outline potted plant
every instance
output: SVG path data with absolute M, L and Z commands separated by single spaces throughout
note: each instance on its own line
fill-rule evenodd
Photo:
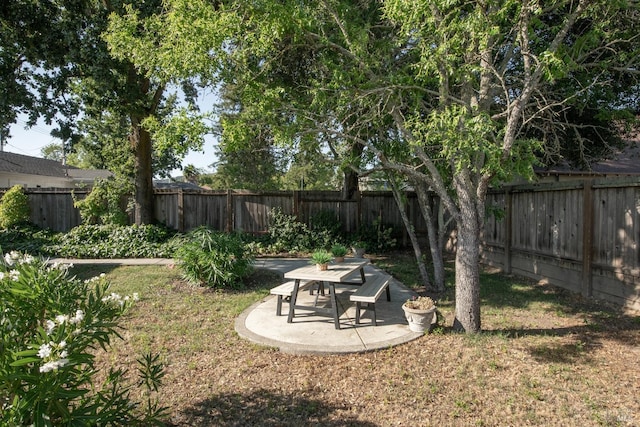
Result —
M 355 258 L 363 258 L 368 245 L 363 241 L 356 241 L 352 243 L 352 251 Z
M 402 306 L 411 331 L 423 333 L 430 328 L 436 311 L 436 306 L 434 301 L 430 297 L 420 296 L 407 300 Z
M 347 247 L 341 244 L 334 244 L 331 248 L 331 253 L 333 256 L 335 261 L 338 262 L 343 262 L 344 258 L 347 253 Z
M 311 255 L 310 263 L 315 264 L 319 270 L 328 270 L 328 264 L 332 259 L 332 254 L 325 250 L 315 250 Z

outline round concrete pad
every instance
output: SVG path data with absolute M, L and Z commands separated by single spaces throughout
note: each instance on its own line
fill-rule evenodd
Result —
M 269 296 L 251 306 L 236 319 L 235 328 L 240 336 L 258 344 L 279 348 L 283 352 L 298 354 L 334 354 L 363 352 L 386 348 L 404 343 L 423 335 L 410 331 L 401 307 L 414 293 L 392 278 L 390 283 L 391 301 L 387 302 L 385 292 L 380 296 L 376 304 L 377 327 L 372 324 L 371 312 L 363 310 L 360 325 L 355 325 L 355 303 L 349 301 L 349 295 L 358 288 L 351 285 L 336 285 L 340 318 L 340 329 L 336 329 L 332 317 L 303 309 L 297 309 L 292 323 L 287 323 L 288 302 L 283 302 L 282 316 L 276 316 L 276 296 Z M 272 268 L 284 272 L 300 266 L 299 260 L 289 263 L 284 260 L 278 260 L 276 265 L 270 264 L 269 260 L 263 260 L 259 268 Z M 298 305 L 314 305 L 316 295 L 310 295 L 310 291 L 303 291 L 298 294 Z M 329 297 L 320 295 L 317 301 L 318 307 L 329 307 Z M 385 273 L 370 265 L 364 269 L 367 276 Z

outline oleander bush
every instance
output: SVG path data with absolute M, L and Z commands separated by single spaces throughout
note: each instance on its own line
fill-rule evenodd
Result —
M 175 257 L 185 279 L 192 284 L 207 286 L 214 288 L 231 288 L 240 287 L 243 279 L 251 273 L 254 257 L 240 235 L 219 232 L 203 226 L 193 230 L 186 235 L 180 247 L 176 252 Z
M 139 382 L 131 384 L 125 380 L 126 370 L 109 370 L 105 380 L 98 383 L 97 377 L 101 374 L 96 368 L 95 359 L 96 350 L 108 348 L 119 335 L 121 318 L 137 298 L 137 295 L 123 297 L 109 291 L 109 284 L 101 277 L 83 281 L 70 276 L 66 265 L 49 265 L 46 261 L 16 252 L 5 255 L 0 267 L 0 426 L 113 425 L 158 425 L 161 421 L 166 409 L 157 404 L 157 393 L 162 381 L 163 371 L 157 356 L 145 355 L 138 360 Z M 143 385 L 146 397 L 143 403 L 132 400 L 131 394 Z
M 312 232 L 307 225 L 297 220 L 295 216 L 283 213 L 281 209 L 275 208 L 269 212 L 269 225 L 268 232 L 269 242 L 268 251 L 273 253 L 286 252 L 294 253 L 303 252 L 310 252 L 317 246 L 313 244 Z
M 389 225 L 385 225 L 378 217 L 371 225 L 362 225 L 352 237 L 352 241 L 359 241 L 364 243 L 369 252 L 386 252 L 396 247 L 397 241 L 395 237 L 394 238 L 395 231 L 393 227 Z

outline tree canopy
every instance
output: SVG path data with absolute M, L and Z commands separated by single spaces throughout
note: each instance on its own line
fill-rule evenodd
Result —
M 18 112 L 28 113 L 32 125 L 42 116 L 47 124 L 57 123 L 53 134 L 64 141 L 66 152 L 81 151 L 83 160 L 98 168 L 108 168 L 121 175 L 130 177 L 135 183 L 136 223 L 149 223 L 153 220 L 152 179 L 154 174 L 162 175 L 176 167 L 190 148 L 199 149 L 203 144 L 202 136 L 208 131 L 193 102 L 194 86 L 183 80 L 162 78 L 110 53 L 104 35 L 110 17 L 135 11 L 146 18 L 162 11 L 162 0 L 128 2 L 88 0 L 63 0 L 52 2 L 37 2 L 18 0 L 9 0 L 0 5 L 0 47 L 0 90 L 3 95 L 0 107 L 0 125 L 4 128 L 16 120 Z
M 472 333 L 480 330 L 479 268 L 481 235 L 486 213 L 485 205 L 488 188 L 516 176 L 530 176 L 537 157 L 571 134 L 579 154 L 589 145 L 583 141 L 604 136 L 598 122 L 589 122 L 588 117 L 626 120 L 637 107 L 640 15 L 636 1 L 542 0 L 394 0 L 363 2 L 352 0 L 223 2 L 169 0 L 163 12 L 144 20 L 135 12 L 112 19 L 112 49 L 139 66 L 159 75 L 198 76 L 212 82 L 235 82 L 243 85 L 242 106 L 252 110 L 251 120 L 268 125 L 275 141 L 293 143 L 300 140 L 316 141 L 339 154 L 345 167 L 357 170 L 382 168 L 405 177 L 418 189 L 435 191 L 456 223 L 456 327 Z M 292 58 L 305 65 L 290 72 Z M 153 33 L 153 49 L 147 35 Z

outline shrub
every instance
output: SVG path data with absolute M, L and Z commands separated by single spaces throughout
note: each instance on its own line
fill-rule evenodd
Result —
M 118 335 L 119 320 L 136 298 L 119 296 L 108 291 L 108 284 L 101 278 L 85 281 L 68 277 L 67 266 L 48 265 L 45 261 L 15 252 L 6 255 L 0 269 L 0 425 L 28 425 L 44 426 L 57 425 L 144 425 L 157 424 L 165 411 L 150 394 L 161 385 L 163 372 L 154 355 L 140 358 L 139 383 L 147 386 L 147 398 L 143 404 L 133 401 L 130 396 L 136 386 L 124 382 L 126 371 L 111 369 L 102 385 L 97 384 L 96 378 L 100 371 L 96 368 L 95 351 L 99 346 L 105 350 Z
M 269 228 L 268 232 L 270 239 L 272 251 L 277 252 L 285 251 L 290 252 L 308 252 L 314 248 L 311 230 L 303 223 L 299 221 L 292 215 L 284 214 L 279 208 L 274 208 L 269 213 Z
M 113 178 L 105 179 L 97 179 L 91 191 L 84 199 L 80 200 L 76 199 L 74 194 L 74 207 L 78 208 L 81 217 L 84 223 L 89 224 L 107 224 L 124 225 L 128 224 L 128 218 L 127 209 L 123 209 L 123 205 L 127 205 L 127 200 L 131 198 L 134 188 L 131 182 L 127 179 L 123 177 Z
M 48 248 L 48 254 L 65 257 L 92 258 L 102 258 L 173 257 L 179 242 L 174 239 L 176 233 L 161 226 L 151 225 L 135 225 L 129 226 L 107 225 L 81 225 L 74 228 L 67 233 L 59 236 L 56 242 Z
M 46 254 L 46 249 L 56 238 L 56 233 L 49 230 L 40 228 L 33 224 L 19 224 L 7 229 L 0 230 L 0 247 L 4 252 L 17 251 L 41 255 Z
M 203 226 L 189 232 L 185 237 L 183 243 L 176 253 L 176 258 L 185 279 L 193 284 L 209 286 L 213 288 L 223 288 L 238 287 L 241 279 L 249 275 L 252 269 L 253 258 L 239 235 L 219 232 Z
M 18 224 L 28 223 L 30 220 L 30 210 L 28 196 L 24 193 L 23 189 L 20 185 L 16 185 L 7 190 L 0 200 L 0 228 L 6 229 Z
M 311 217 L 310 221 L 311 227 L 314 233 L 314 237 L 316 245 L 322 247 L 326 247 L 333 242 L 341 240 L 342 234 L 342 226 L 340 221 L 335 212 L 329 209 L 324 209 L 319 211 Z
M 374 220 L 372 225 L 361 226 L 357 233 L 353 236 L 353 241 L 358 241 L 364 244 L 362 247 L 366 247 L 370 251 L 382 252 L 387 251 L 395 247 L 397 242 L 395 238 L 393 237 L 394 231 L 393 227 L 384 225 L 379 218 Z

